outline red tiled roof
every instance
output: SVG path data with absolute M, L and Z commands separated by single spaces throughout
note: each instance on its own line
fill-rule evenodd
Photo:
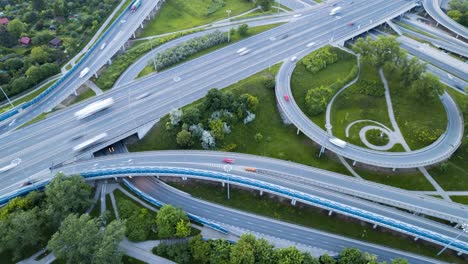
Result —
M 6 18 L 0 18 L 0 23 L 1 25 L 5 25 L 9 23 L 9 19 L 5 17 Z
M 23 37 L 20 39 L 20 43 L 23 44 L 30 44 L 31 42 L 31 38 L 27 37 Z

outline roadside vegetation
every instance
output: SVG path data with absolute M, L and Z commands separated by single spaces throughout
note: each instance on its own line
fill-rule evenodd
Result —
M 265 70 L 224 89 L 223 93 L 231 94 L 235 98 L 247 93 L 259 100 L 255 113 L 255 119 L 245 125 L 241 119 L 230 127 L 231 133 L 225 134 L 223 139 L 219 141 L 211 149 L 259 155 L 288 160 L 341 173 L 348 174 L 346 168 L 333 158 L 324 155 L 318 159 L 319 148 L 312 141 L 302 134 L 296 135 L 296 130 L 294 126 L 284 124 L 277 109 L 274 91 L 274 77 L 279 68 L 279 64 L 269 70 Z M 166 129 L 166 123 L 171 122 L 168 114 L 161 119 L 141 141 L 129 146 L 129 150 L 133 152 L 141 151 L 156 150 L 183 149 L 177 142 L 177 135 L 180 130 Z M 185 114 L 195 107 L 200 107 L 207 102 L 206 97 L 181 109 Z M 190 149 L 201 149 L 201 142 L 197 140 Z M 203 127 L 209 130 L 209 125 Z
M 336 259 L 326 254 L 323 255 L 318 258 L 312 257 L 309 253 L 305 253 L 292 246 L 285 248 L 276 248 L 265 239 L 257 239 L 253 234 L 242 234 L 236 244 L 232 244 L 228 241 L 220 239 L 204 241 L 201 236 L 192 237 L 188 242 L 169 245 L 163 243 L 154 248 L 153 252 L 158 255 L 168 258 L 180 264 L 199 263 L 269 263 L 274 264 L 278 263 L 303 264 L 333 264 L 337 263 L 348 264 L 362 264 L 369 263 L 382 264 L 386 262 L 377 262 L 377 256 L 361 252 L 357 249 L 353 248 L 346 248 L 341 251 Z M 394 259 L 391 264 L 403 264 L 408 262 L 403 259 Z
M 449 11 L 448 9 L 447 15 L 455 21 L 466 27 L 468 27 L 468 2 L 465 0 L 453 0 L 449 1 Z
M 434 253 L 438 247 L 425 243 L 414 242 L 413 238 L 402 235 L 396 235 L 392 232 L 388 231 L 383 231 L 380 227 L 373 229 L 371 224 L 366 224 L 356 220 L 346 219 L 336 214 L 328 216 L 328 211 L 321 210 L 313 207 L 298 203 L 294 206 L 290 205 L 289 200 L 285 201 L 275 196 L 271 197 L 265 193 L 261 197 L 257 191 L 248 190 L 236 187 L 230 189 L 230 199 L 228 200 L 226 196 L 226 189 L 217 184 L 203 182 L 199 181 L 195 182 L 184 182 L 167 182 L 172 186 L 190 194 L 195 197 L 222 205 L 268 217 L 325 231 L 364 241 L 375 243 L 435 258 Z M 445 253 L 440 258 L 453 263 L 462 263 L 463 261 L 453 255 Z
M 4 22 L 0 26 L 0 84 L 10 97 L 28 90 L 44 80 L 60 72 L 60 65 L 79 51 L 82 46 L 87 42 L 105 19 L 117 5 L 118 0 L 106 0 L 102 1 L 92 0 L 84 0 L 79 2 L 34 0 L 35 1 L 0 1 L 0 18 Z M 0 100 L 5 99 L 3 93 L 0 93 Z
M 156 35 L 183 30 L 211 23 L 212 22 L 228 18 L 227 10 L 231 10 L 230 17 L 232 17 L 248 11 L 254 8 L 255 4 L 253 2 L 244 0 L 193 0 L 189 1 L 183 0 L 167 0 L 157 16 L 153 21 L 146 26 L 141 36 L 144 37 Z

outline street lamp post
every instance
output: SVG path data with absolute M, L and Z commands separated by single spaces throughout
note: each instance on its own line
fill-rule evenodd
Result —
M 156 67 L 155 54 L 153 54 L 152 39 L 149 40 L 150 44 L 152 57 L 154 70 L 156 71 Z
M 230 23 L 230 18 L 231 10 L 227 9 L 229 10 L 226 10 L 226 12 L 228 16 L 228 23 Z M 230 31 L 231 27 L 229 27 L 228 34 L 228 42 L 230 42 Z
M 7 100 L 12 107 L 14 107 L 14 106 L 8 96 L 5 92 L 1 86 L 0 87 L 0 88 L 5 96 Z
M 467 233 L 468 233 L 468 224 L 466 223 L 465 223 L 461 225 L 461 229 L 460 233 L 453 239 L 456 239 L 462 235 L 462 234 Z M 437 253 L 437 257 L 438 256 L 453 243 L 452 242 L 451 240 L 442 250 Z

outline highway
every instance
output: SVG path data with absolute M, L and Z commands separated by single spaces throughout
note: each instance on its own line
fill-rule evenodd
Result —
M 308 15 L 303 15 L 300 19 L 265 32 L 191 61 L 172 68 L 157 74 L 146 77 L 112 90 L 103 95 L 55 113 L 51 117 L 22 129 L 0 136 L 0 165 L 9 164 L 11 160 L 19 157 L 24 161 L 16 168 L 1 175 L 5 180 L 0 187 L 0 193 L 8 192 L 30 176 L 34 177 L 38 173 L 46 173 L 51 165 L 74 160 L 76 156 L 70 150 L 81 141 L 70 140 L 76 136 L 92 137 L 105 131 L 109 134 L 108 139 L 102 146 L 115 142 L 136 132 L 136 128 L 157 120 L 174 108 L 183 106 L 203 97 L 210 88 L 227 86 L 266 68 L 270 65 L 290 57 L 304 50 L 309 42 L 323 43 L 333 35 L 338 36 L 358 33 L 344 23 L 340 25 L 328 15 L 329 8 L 321 7 L 314 10 Z M 371 18 L 382 16 L 393 10 L 399 10 L 410 7 L 413 3 L 402 1 L 387 2 L 380 0 L 370 5 L 364 1 L 353 3 L 353 9 L 348 11 L 343 21 L 363 19 L 367 21 Z M 87 104 L 107 97 L 113 97 L 115 102 L 114 106 L 87 119 L 79 121 L 74 119 L 73 113 Z M 239 56 L 236 51 L 245 46 L 251 48 L 253 52 L 243 57 Z M 138 95 L 152 91 L 151 95 L 141 100 L 134 100 Z M 271 42 L 270 38 L 281 36 L 288 33 L 288 38 Z M 329 32 L 330 25 L 336 25 L 336 32 Z M 319 45 L 308 50 L 318 49 Z
M 74 71 L 71 74 L 64 76 L 62 81 L 52 93 L 37 103 L 18 114 L 5 121 L 0 118 L 0 133 L 4 133 L 10 131 L 35 118 L 44 112 L 48 112 L 70 95 L 88 79 L 93 74 L 109 61 L 124 45 L 131 36 L 134 31 L 140 26 L 143 21 L 158 4 L 162 0 L 154 1 L 143 1 L 139 9 L 134 14 L 127 10 L 120 19 L 116 22 L 114 26 L 109 28 L 107 33 L 99 43 L 95 44 L 96 47 L 90 49 L 85 57 L 74 67 Z M 90 69 L 88 74 L 83 78 L 79 78 L 80 72 L 87 67 Z M 105 43 L 104 50 L 100 47 Z M 9 126 L 14 119 L 14 125 Z
M 461 36 L 466 39 L 468 39 L 468 29 L 466 28 L 462 25 L 454 21 L 443 12 L 440 7 L 440 1 L 442 0 L 422 0 L 422 1 L 424 8 L 429 15 L 440 24 L 448 29 L 457 35 Z
M 259 216 L 220 206 L 210 203 L 173 191 L 157 181 L 153 178 L 143 177 L 136 177 L 128 181 L 137 188 L 154 198 L 164 203 L 169 203 L 182 208 L 185 211 L 213 221 L 227 227 L 232 226 L 241 228 L 258 236 L 269 236 L 312 247 L 315 247 L 334 252 L 338 252 L 347 247 L 353 247 L 358 248 L 363 251 L 378 255 L 380 260 L 385 260 L 389 261 L 397 257 L 407 258 L 410 263 L 442 263 L 436 260 L 414 255 L 409 253 L 375 245 L 337 235 L 330 234 L 317 230 L 290 224 L 264 217 Z

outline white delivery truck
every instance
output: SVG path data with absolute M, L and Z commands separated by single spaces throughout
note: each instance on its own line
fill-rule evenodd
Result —
M 341 6 L 340 8 L 339 6 L 334 8 L 330 11 L 329 15 L 332 16 L 338 13 L 341 8 Z

